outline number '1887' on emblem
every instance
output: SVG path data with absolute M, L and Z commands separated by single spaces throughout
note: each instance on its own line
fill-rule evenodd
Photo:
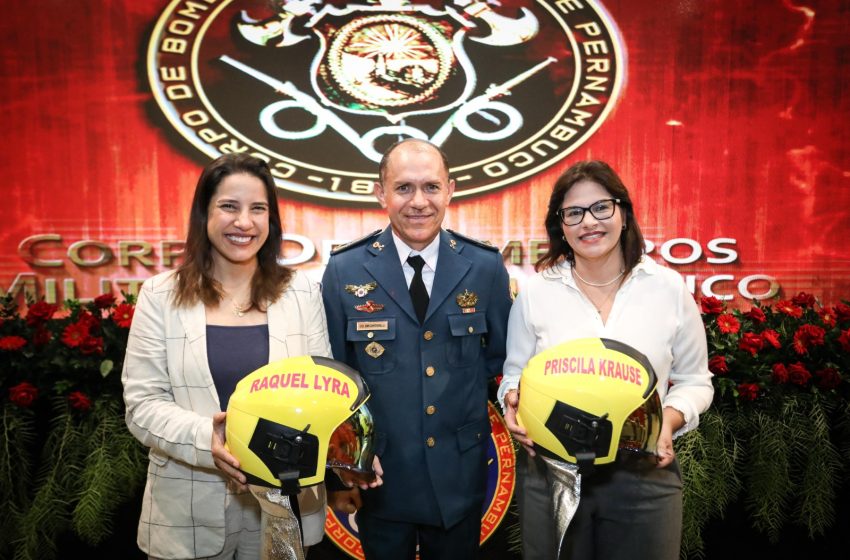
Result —
M 599 2 L 542 0 L 493 3 L 462 0 L 417 3 L 395 0 L 343 4 L 309 0 L 280 0 L 269 3 L 245 0 L 204 3 L 176 0 L 167 7 L 157 22 L 148 47 L 147 68 L 153 95 L 174 129 L 210 158 L 226 152 L 246 151 L 268 160 L 280 189 L 321 198 L 371 203 L 376 164 L 385 148 L 402 137 L 426 138 L 451 154 L 457 198 L 512 184 L 547 169 L 582 144 L 600 127 L 619 96 L 622 85 L 624 53 L 619 31 Z

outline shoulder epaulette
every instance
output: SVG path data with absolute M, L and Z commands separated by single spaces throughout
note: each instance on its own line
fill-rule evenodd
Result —
M 455 237 L 469 243 L 482 248 L 493 251 L 498 252 L 499 248 L 486 241 L 480 240 L 466 236 L 450 229 L 445 230 Z
M 373 232 L 366 235 L 360 238 L 340 246 L 330 252 L 331 255 L 335 255 L 345 251 L 363 244 L 384 230 L 378 229 Z

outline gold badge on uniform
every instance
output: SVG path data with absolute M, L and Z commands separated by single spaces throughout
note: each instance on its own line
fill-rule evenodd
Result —
M 371 341 L 365 348 L 366 353 L 373 358 L 378 358 L 384 353 L 385 349 L 379 342 Z
M 478 296 L 474 293 L 466 289 L 464 291 L 456 296 L 456 301 L 463 313 L 473 313 L 476 311 L 475 306 L 478 300 Z
M 380 251 L 384 248 L 384 245 L 377 241 L 375 241 L 372 245 L 372 247 Z
M 377 303 L 371 300 L 367 300 L 364 304 L 354 306 L 355 310 L 362 312 L 371 313 L 378 311 L 384 310 L 384 304 Z
M 360 285 L 348 284 L 344 286 L 345 291 L 354 295 L 357 297 L 365 297 L 370 291 L 374 290 L 377 286 L 377 282 L 369 282 L 371 283 Z
M 450 239 L 449 241 L 450 247 L 451 249 L 455 249 L 457 244 L 457 243 L 454 239 Z

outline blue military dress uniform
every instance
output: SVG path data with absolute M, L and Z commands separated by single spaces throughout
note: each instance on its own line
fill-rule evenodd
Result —
M 333 356 L 357 369 L 364 376 L 372 394 L 369 405 L 383 442 L 378 449 L 384 473 L 383 486 L 363 492 L 363 513 L 394 521 L 449 527 L 483 506 L 486 482 L 486 444 L 490 431 L 487 406 L 487 380 L 501 373 L 505 355 L 505 339 L 511 300 L 508 275 L 498 249 L 447 230 L 441 230 L 437 265 L 424 324 L 419 324 L 389 227 L 339 249 L 332 254 L 323 277 L 323 295 Z

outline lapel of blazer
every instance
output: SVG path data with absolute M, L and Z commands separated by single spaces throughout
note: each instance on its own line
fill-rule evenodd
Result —
M 286 291 L 282 296 L 268 307 L 267 313 L 269 337 L 269 361 L 270 363 L 290 356 L 289 355 L 286 339 L 286 333 L 288 332 L 287 315 L 284 311 L 284 302 L 288 296 Z
M 450 236 L 446 231 L 441 231 L 440 236 L 439 255 L 426 318 L 430 317 L 451 294 L 458 284 L 471 268 L 471 262 L 465 257 L 460 254 L 464 246 L 462 242 L 457 241 L 453 249 L 450 244 Z
M 366 250 L 373 257 L 367 259 L 363 266 L 374 279 L 380 288 L 387 292 L 399 307 L 415 321 L 418 321 L 410 296 L 399 258 L 391 232 L 391 228 L 387 227 L 377 240 L 378 248 L 374 245 L 367 246 Z
M 195 363 L 199 364 L 200 370 L 193 374 L 198 376 L 196 380 L 185 379 L 189 385 L 198 384 L 207 387 L 210 395 L 220 407 L 220 404 L 208 361 L 206 337 L 206 320 L 204 304 L 199 302 L 191 307 L 178 307 L 177 313 L 185 331 L 189 348 L 195 359 Z M 194 372 L 183 370 L 184 379 L 191 376 Z

